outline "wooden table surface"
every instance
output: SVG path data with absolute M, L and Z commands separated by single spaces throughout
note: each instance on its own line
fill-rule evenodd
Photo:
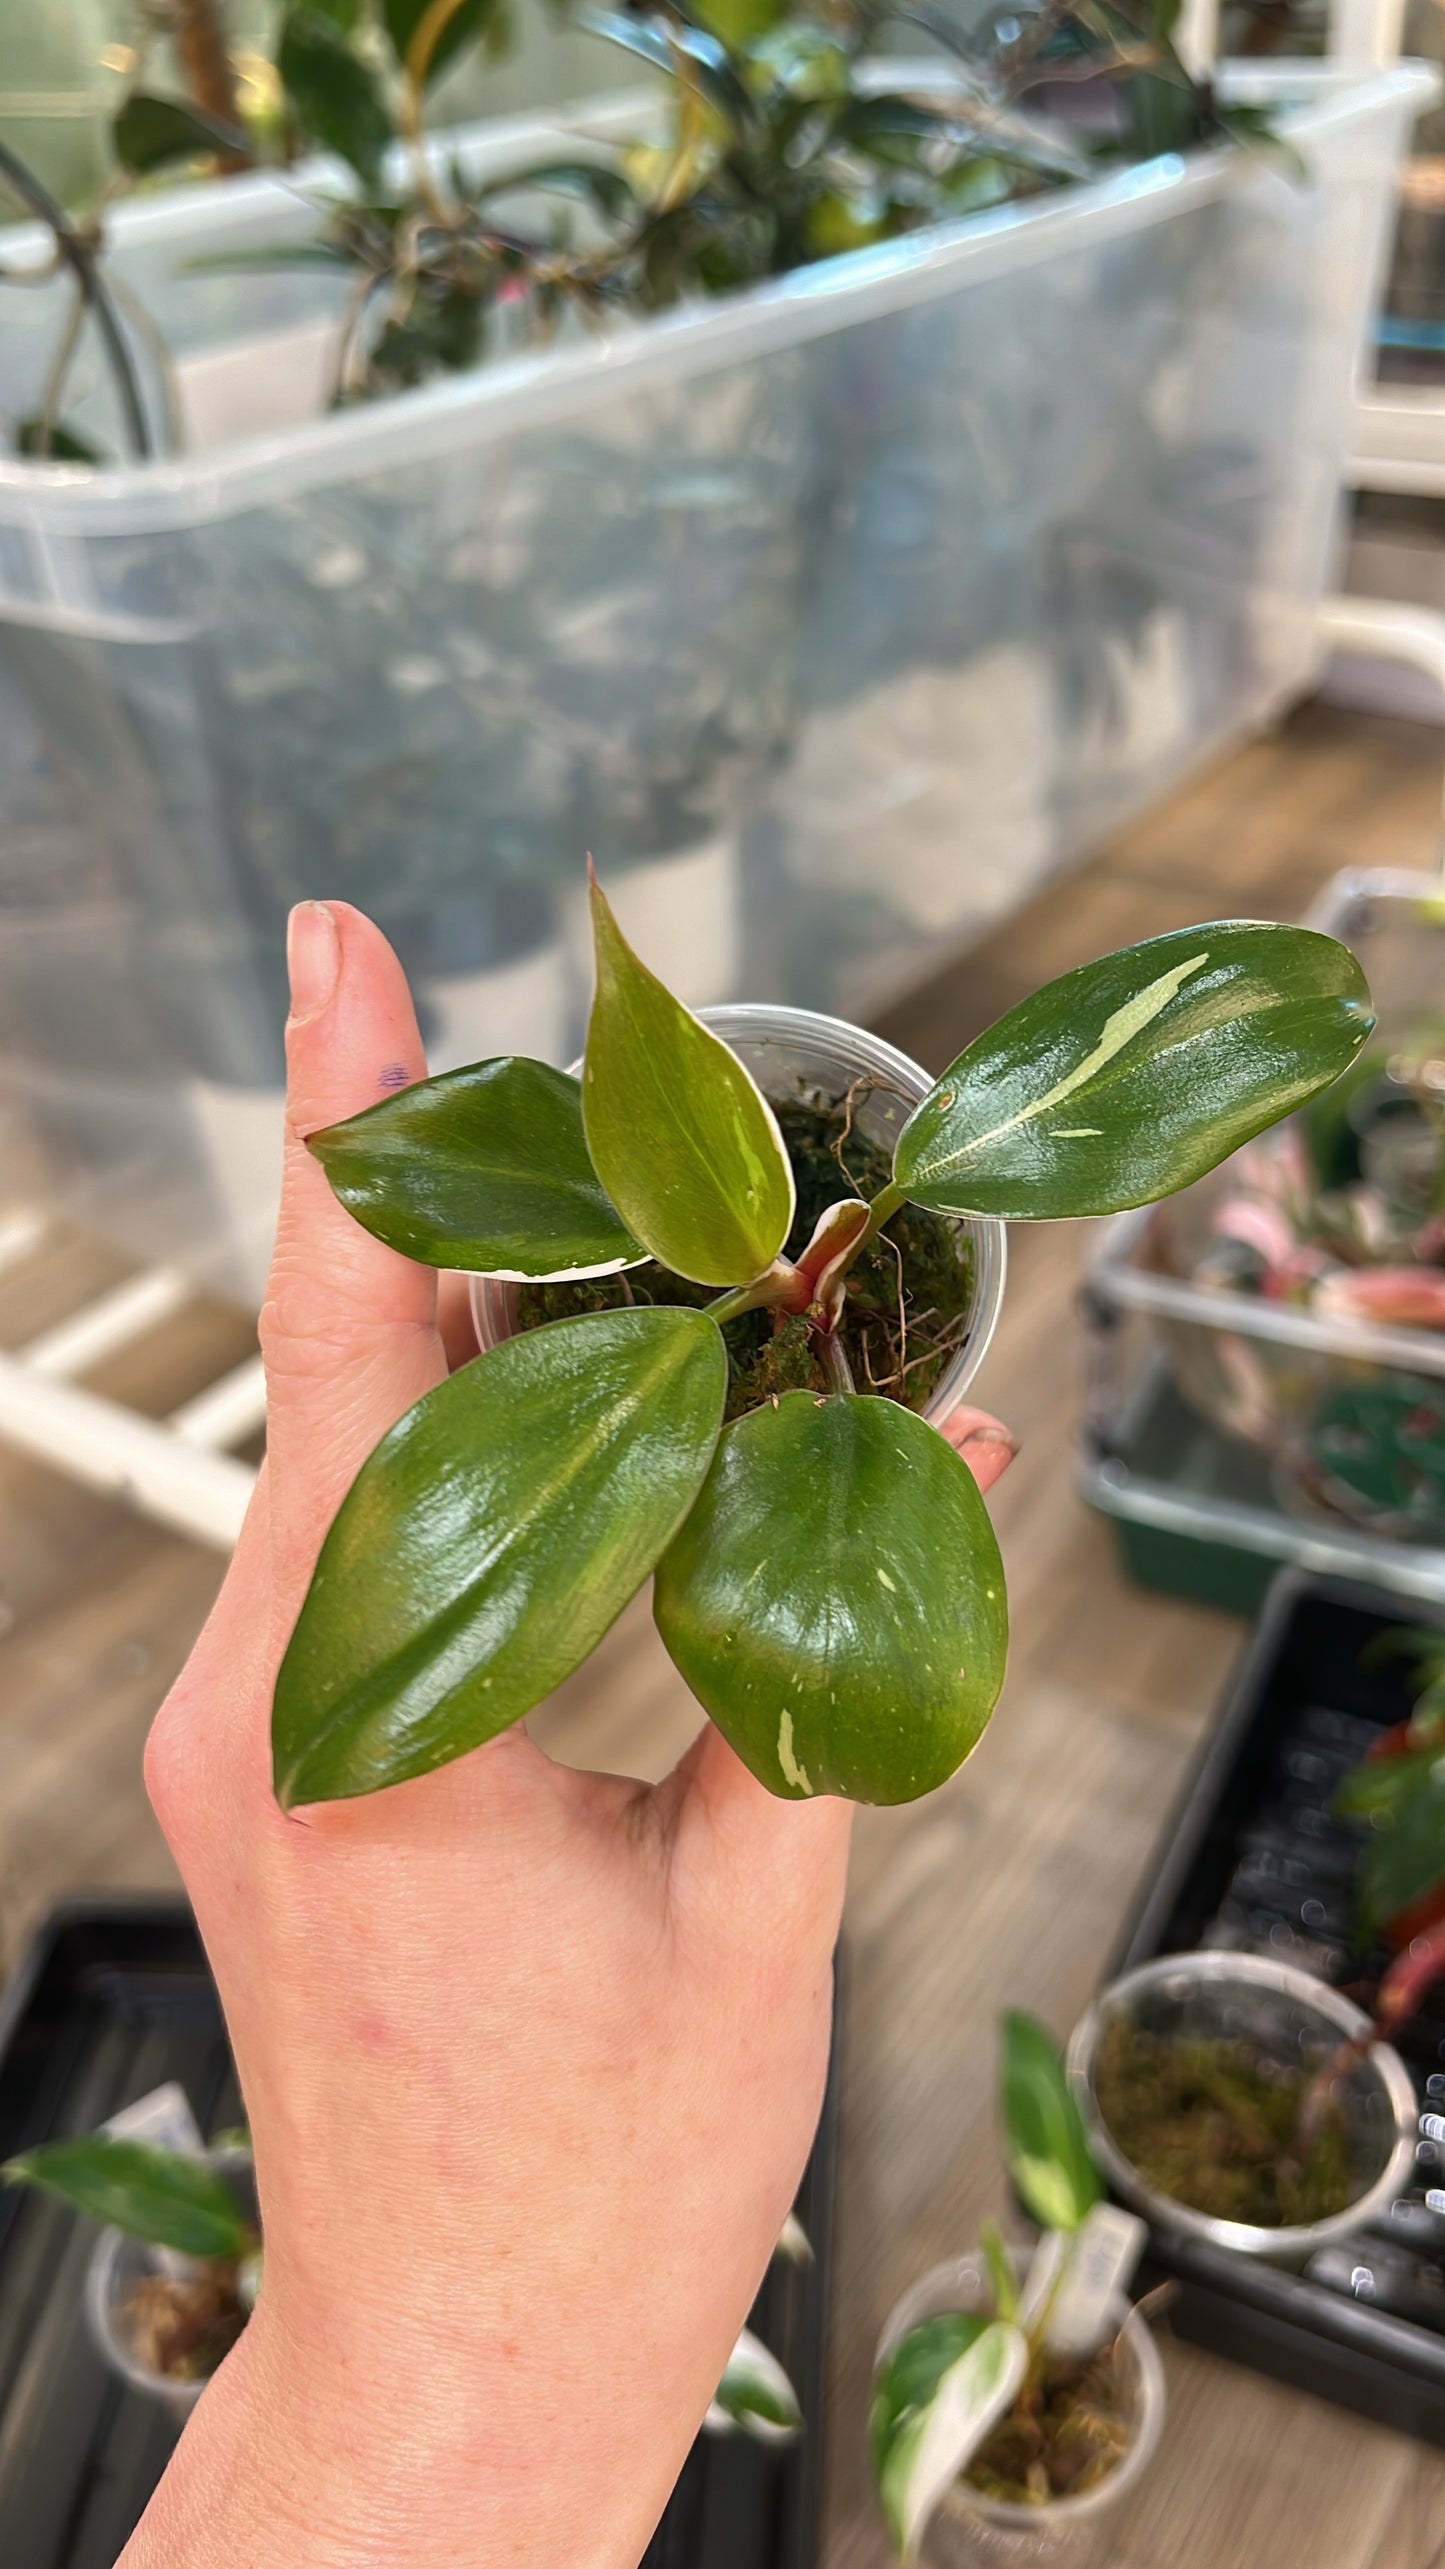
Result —
M 1029 2006 L 1064 2035 L 1099 1977 L 1244 1635 L 1239 1622 L 1130 1589 L 1116 1569 L 1109 1532 L 1073 1495 L 1070 1450 L 1080 1393 L 1080 1346 L 1071 1303 L 1089 1243 L 1076 1227 L 1013 1232 L 1009 1302 L 979 1390 L 1024 1439 L 994 1506 L 1010 1580 L 1014 1648 L 1006 1693 L 980 1750 L 947 1789 L 907 1811 L 860 1813 L 850 1887 L 839 2216 L 827 2409 L 824 2569 L 884 2569 L 888 2556 L 865 2468 L 863 2430 L 872 2347 L 891 2302 L 930 2263 L 974 2245 L 981 2218 L 1004 2207 L 993 2104 L 995 2018 L 1004 2004 Z M 217 1559 L 0 1450 L 0 1929 L 13 1949 L 39 1911 L 63 1891 L 174 1882 L 138 1784 L 145 1724 L 196 1633 L 220 1573 Z M 1427 729 L 1308 708 L 1278 736 L 1252 744 L 1151 816 L 882 1023 L 882 1030 L 934 1067 L 1040 978 L 1128 939 L 1220 913 L 1292 916 L 1342 863 L 1433 864 L 1440 812 L 1440 737 Z M 1096 2556 L 1111 2569 L 1445 2569 L 1445 2455 L 1167 2340 L 1170 2412 L 1160 2459 Z M 648 1774 L 664 1771 L 697 1718 L 641 1607 L 634 1607 L 536 1724 L 559 1754 Z M 214 1305 L 92 1378 L 159 1415 L 248 1344 L 244 1320 Z M 0 1291 L 0 1344 L 16 1344 L 109 1281 L 116 1264 L 91 1244 L 66 1236 Z

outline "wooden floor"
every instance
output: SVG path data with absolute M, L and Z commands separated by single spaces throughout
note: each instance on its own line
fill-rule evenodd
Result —
M 1116 1570 L 1107 1531 L 1073 1496 L 1070 1457 L 1081 1357 L 1070 1305 L 1088 1243 L 1076 1228 L 1013 1233 L 1009 1305 L 980 1390 L 1024 1440 L 996 1503 L 1016 1635 L 1010 1681 L 988 1737 L 951 1786 L 911 1811 L 860 1814 L 849 1904 L 841 2191 L 829 2392 L 824 2569 L 882 2569 L 888 2555 L 865 2473 L 863 2431 L 871 2350 L 890 2302 L 926 2265 L 974 2243 L 982 2216 L 1004 2209 L 993 2114 L 994 2018 L 1006 2002 L 1032 2007 L 1065 2033 L 1105 1965 L 1138 1879 L 1242 1640 L 1237 1622 L 1131 1591 Z M 68 1888 L 169 1883 L 172 1873 L 139 1791 L 139 1754 L 146 1723 L 198 1627 L 220 1573 L 217 1559 L 0 1452 L 0 1926 L 12 1945 L 40 1908 Z M 1440 736 L 1416 727 L 1310 708 L 1215 769 L 1018 916 L 972 956 L 890 1015 L 881 1029 L 932 1067 L 1046 975 L 1129 939 L 1219 914 L 1294 916 L 1341 864 L 1434 864 L 1440 811 Z M 1111 2569 L 1445 2569 L 1445 2456 L 1166 2341 L 1171 2415 L 1154 2473 L 1094 2561 Z M 662 1772 L 697 1718 L 646 1617 L 635 1608 L 536 1725 L 559 1753 L 644 1773 Z M 243 1324 L 217 1306 L 196 1321 L 189 1340 L 135 1349 L 97 1381 L 162 1412 L 244 1347 Z M 16 1344 L 103 1279 L 60 1253 L 0 1291 L 0 1344 Z

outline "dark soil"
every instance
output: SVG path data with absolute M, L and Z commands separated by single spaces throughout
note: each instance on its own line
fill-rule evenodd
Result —
M 878 1392 L 916 1410 L 925 1409 L 965 1335 L 973 1288 L 973 1258 L 968 1237 L 928 1210 L 905 1205 L 849 1270 L 840 1335 L 858 1392 Z M 858 1132 L 852 1120 L 859 1096 L 772 1100 L 794 1170 L 798 1210 L 784 1252 L 794 1258 L 806 1247 L 821 1212 L 846 1194 L 873 1199 L 890 1182 L 889 1154 Z M 729 1359 L 729 1421 L 789 1389 L 831 1390 L 804 1319 L 760 1311 L 741 1315 L 722 1326 Z M 650 1261 L 621 1275 L 567 1284 L 522 1285 L 518 1290 L 518 1322 L 523 1330 L 582 1312 L 646 1303 L 706 1307 L 720 1289 L 697 1285 Z
M 1116 2339 L 1085 2361 L 1046 2353 L 1029 2376 L 1012 2410 L 994 2429 L 963 2474 L 967 2485 L 991 2498 L 1015 2504 L 1045 2506 L 1060 2499 L 1081 2496 L 1105 2479 L 1125 2456 L 1136 2429 L 1134 2387 Z
M 1339 2111 L 1330 2111 L 1317 2137 L 1301 2159 L 1296 2146 L 1302 2103 L 1314 2080 L 1312 2071 L 1279 2072 L 1244 2042 L 1225 2039 L 1185 2041 L 1160 2037 L 1121 2020 L 1107 2028 L 1100 2046 L 1095 2088 L 1100 2113 L 1118 2147 L 1145 2180 L 1162 2195 L 1213 2217 L 1269 2228 L 1302 2226 L 1344 2210 L 1361 2190 Z
M 208 2379 L 240 2337 L 249 2316 L 238 2295 L 234 2266 L 219 2265 L 205 2274 L 179 2279 L 153 2273 L 140 2278 L 119 2312 L 120 2328 L 134 2359 L 150 2370 L 180 2383 Z

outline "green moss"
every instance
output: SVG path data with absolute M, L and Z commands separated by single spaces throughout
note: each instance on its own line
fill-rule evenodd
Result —
M 858 1390 L 877 1392 L 924 1410 L 965 1335 L 974 1288 L 971 1241 L 938 1215 L 905 1205 L 861 1255 L 847 1277 L 845 1313 L 839 1330 Z M 873 1199 L 891 1179 L 890 1155 L 854 1127 L 847 1099 L 812 1096 L 772 1101 L 794 1171 L 798 1208 L 785 1250 L 795 1258 L 806 1245 L 823 1210 L 847 1194 Z M 786 1389 L 830 1389 L 803 1322 L 766 1311 L 744 1314 L 724 1325 L 730 1375 L 727 1417 L 732 1420 Z M 704 1307 L 716 1298 L 716 1289 L 692 1283 L 651 1261 L 625 1274 L 575 1283 L 527 1285 L 518 1288 L 518 1325 L 525 1329 L 578 1313 L 644 1303 Z
M 1361 2190 L 1340 2116 L 1331 2111 L 1311 2149 L 1299 2160 L 1294 2145 L 1311 2071 L 1275 2073 L 1246 2042 L 1226 2039 L 1189 2041 L 1160 2037 L 1120 2019 L 1107 2029 L 1101 2042 L 1095 2085 L 1100 2114 L 1121 2151 L 1155 2191 L 1209 2216 L 1269 2228 L 1304 2226 L 1345 2209 Z

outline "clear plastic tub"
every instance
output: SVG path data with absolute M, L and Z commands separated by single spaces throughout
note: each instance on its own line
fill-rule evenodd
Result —
M 1091 1387 L 1080 1474 L 1086 1495 L 1122 1525 L 1130 1552 L 1174 1560 L 1179 1573 L 1155 1583 L 1188 1588 L 1187 1548 L 1195 1546 L 1204 1581 L 1224 1548 L 1265 1567 L 1288 1559 L 1318 1571 L 1373 1578 L 1408 1593 L 1445 1597 L 1445 1516 L 1434 1440 L 1445 1411 L 1445 1330 L 1339 1316 L 1194 1279 L 1218 1209 L 1240 1190 L 1233 1160 L 1168 1205 L 1121 1216 L 1107 1228 L 1084 1295 Z M 1388 870 L 1348 871 L 1335 878 L 1312 913 L 1312 923 L 1347 940 L 1362 959 L 1385 1038 L 1401 1040 L 1428 1019 L 1445 1021 L 1445 883 L 1437 876 Z M 1368 1443 L 1376 1415 L 1391 1431 L 1395 1465 L 1377 1471 Z M 1251 1605 L 1247 1576 L 1237 1598 L 1217 1592 L 1213 1601 Z
M 377 915 L 404 954 L 436 1066 L 516 1048 L 563 1060 L 576 1050 L 588 985 L 581 855 L 591 846 L 631 934 L 693 1005 L 754 996 L 865 1016 L 1224 739 L 1263 719 L 1312 675 L 1358 358 L 1381 270 L 1394 166 L 1436 76 L 1415 66 L 1372 74 L 1285 65 L 1230 81 L 1276 102 L 1309 184 L 1263 154 L 1174 157 L 823 264 L 734 298 L 456 377 L 386 403 L 319 418 L 340 290 L 324 271 L 197 272 L 197 255 L 300 237 L 312 219 L 294 188 L 265 178 L 159 196 L 116 217 L 114 264 L 177 352 L 182 405 L 204 443 L 176 460 L 101 470 L 0 463 L 0 749 L 8 784 L 0 879 L 0 1014 L 32 1108 L 84 1213 L 132 1247 L 255 1294 L 277 1186 L 283 918 L 298 894 L 349 896 Z M 33 409 L 64 290 L 36 285 L 6 303 L 0 405 Z M 462 138 L 490 167 L 557 150 L 557 123 L 518 119 Z M 599 134 L 633 131 L 633 111 L 609 99 L 580 121 Z M 98 374 L 74 424 L 110 437 Z M 11 258 L 44 251 L 17 229 Z
M 901 1052 L 862 1030 L 809 1012 L 746 1005 L 703 1010 L 704 1021 L 732 1048 L 770 1099 L 780 1101 L 802 1094 L 841 1095 L 859 1080 L 871 1083 L 855 1105 L 855 1122 L 862 1135 L 891 1152 L 909 1115 L 933 1085 L 928 1074 Z M 1007 1255 L 1005 1226 L 989 1217 L 959 1221 L 954 1228 L 969 1239 L 973 1261 L 973 1290 L 965 1337 L 924 1414 L 942 1430 L 960 1407 L 988 1352 L 1003 1303 Z M 494 1276 L 472 1277 L 472 1311 L 480 1346 L 487 1349 L 515 1332 L 517 1286 Z M 581 1060 L 571 1067 L 580 1076 Z
M 1284 2075 L 1324 2068 L 1346 2044 L 1368 2037 L 1371 2020 L 1352 2001 L 1311 1974 L 1269 1956 L 1211 1950 L 1152 1959 L 1107 1985 L 1075 2028 L 1068 2050 L 1068 2074 L 1089 2129 L 1093 2154 L 1116 2192 L 1156 2227 L 1242 2253 L 1301 2268 L 1318 2249 L 1365 2228 L 1405 2191 L 1416 2167 L 1419 2109 L 1413 2078 L 1398 2054 L 1383 2042 L 1371 2045 L 1339 2079 L 1336 2094 L 1357 2191 L 1347 2208 L 1304 2226 L 1272 2228 L 1214 2217 L 1159 2192 L 1137 2171 L 1116 2141 L 1100 2109 L 1095 2083 L 1099 2044 L 1108 2028 L 1120 2020 L 1170 2042 L 1244 2042 Z

